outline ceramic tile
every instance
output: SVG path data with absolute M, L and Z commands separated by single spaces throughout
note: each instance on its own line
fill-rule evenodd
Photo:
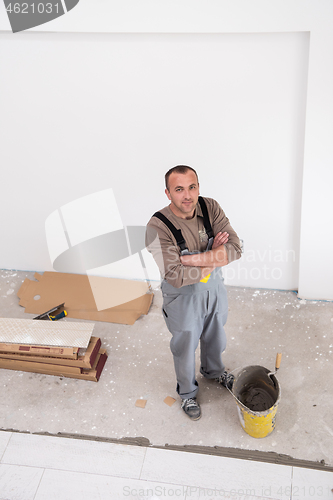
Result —
M 14 434 L 4 454 L 2 462 L 8 464 L 13 464 L 72 471 L 102 474 L 113 476 L 117 476 L 139 478 L 146 449 L 139 447 L 94 441 L 82 440 L 25 434 Z
M 332 487 L 333 489 L 333 473 L 329 471 L 323 471 L 294 467 L 293 469 L 292 492 L 292 500 L 332 500 L 333 496 Z
M 287 466 L 215 456 L 169 450 L 163 450 L 148 447 L 140 479 L 162 481 L 209 489 L 229 492 L 234 490 L 248 495 L 283 499 L 290 498 L 283 492 L 291 483 L 292 468 Z
M 169 498 L 176 498 L 180 500 L 185 500 L 186 487 L 179 486 L 171 484 L 143 481 L 99 475 L 53 470 L 46 470 L 44 474 L 36 495 L 35 500 L 98 500 L 121 500 L 131 499 L 139 500 Z
M 9 432 L 0 431 L 0 462 L 10 439 L 12 434 L 13 433 Z
M 197 487 L 188 487 L 187 490 L 186 500 L 216 500 L 219 498 L 225 500 L 275 500 L 271 497 L 267 497 L 248 495 L 246 494 L 246 490 L 239 489 L 228 492 L 224 490 L 214 488 L 214 489 L 201 488 Z
M 0 464 L 0 500 L 34 500 L 35 495 L 41 479 L 44 469 L 40 468 L 36 468 L 13 465 Z
M 39 320 L 25 319 L 0 318 L 0 342 L 22 344 L 60 346 L 79 347 L 87 347 L 94 328 L 94 323 L 66 322 L 68 321 L 59 322 L 55 322 Z

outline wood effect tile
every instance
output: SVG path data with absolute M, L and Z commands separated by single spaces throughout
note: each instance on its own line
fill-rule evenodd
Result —
M 333 495 L 332 489 L 333 487 L 333 473 L 329 471 L 322 471 L 318 470 L 294 467 L 293 472 L 292 487 L 291 492 L 293 500 L 333 500 Z
M 290 499 L 284 492 L 284 489 L 291 485 L 291 478 L 292 468 L 288 466 L 236 459 L 232 458 L 199 454 L 186 452 L 148 448 L 145 459 L 140 479 L 153 480 L 186 485 L 214 490 L 219 490 L 227 492 L 234 490 L 250 496 L 268 497 L 276 499 Z
M 218 500 L 216 499 L 225 500 L 275 500 L 271 497 L 255 496 L 251 495 L 243 494 L 242 489 L 236 490 L 232 490 L 228 492 L 224 490 L 200 488 L 196 487 L 188 487 L 187 490 L 186 500 Z
M 0 431 L 0 464 L 4 453 L 12 434 L 13 433 L 9 432 Z
M 137 500 L 158 499 L 168 499 L 176 498 L 180 500 L 185 500 L 185 496 L 186 488 L 179 486 L 170 484 L 153 482 L 99 475 L 53 470 L 46 470 L 43 477 L 34 500 L 120 500 L 133 499 Z
M 28 467 L 13 465 L 0 464 L 0 500 L 34 500 L 35 495 L 44 471 L 44 469 L 40 468 Z
M 81 472 L 101 474 L 115 476 L 139 478 L 140 473 L 146 449 L 139 447 L 110 443 L 94 441 L 25 434 L 13 434 L 2 459 L 3 463 Z

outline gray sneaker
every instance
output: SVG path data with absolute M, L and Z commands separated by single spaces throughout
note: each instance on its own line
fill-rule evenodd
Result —
M 217 381 L 223 386 L 229 389 L 230 390 L 232 390 L 233 383 L 235 378 L 233 374 L 229 373 L 226 371 L 224 371 L 219 377 L 215 379 Z
M 186 399 L 182 399 L 181 407 L 191 420 L 196 420 L 200 419 L 201 415 L 201 409 L 199 404 L 196 399 L 197 398 L 190 398 Z

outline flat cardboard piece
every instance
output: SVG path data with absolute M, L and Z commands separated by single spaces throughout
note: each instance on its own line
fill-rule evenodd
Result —
M 92 323 L 57 321 L 44 321 L 29 319 L 0 318 L 0 342 L 17 344 L 44 345 L 49 346 L 72 347 L 88 347 L 94 326 Z
M 146 406 L 147 400 L 143 399 L 140 399 L 136 400 L 135 406 L 137 407 L 144 408 Z
M 48 356 L 60 358 L 69 358 L 75 360 L 78 358 L 79 348 L 75 347 L 59 347 L 39 346 L 22 344 L 0 343 L 0 352 L 5 353 L 20 354 L 35 356 Z
M 148 292 L 149 287 L 146 281 L 137 281 L 121 279 L 114 279 L 97 276 L 93 276 L 89 275 L 88 277 L 95 301 L 98 310 L 102 310 L 112 308 L 129 302 L 135 300 L 135 299 L 144 295 Z
M 26 313 L 41 314 L 50 309 L 56 305 L 64 302 L 68 317 L 96 321 L 102 321 L 132 325 L 143 314 L 147 314 L 153 299 L 153 293 L 147 293 L 135 299 L 108 309 L 98 310 L 95 299 L 96 294 L 96 290 L 93 291 L 90 282 L 91 276 L 77 274 L 73 274 L 50 272 L 44 272 L 43 276 L 37 273 L 34 276 L 37 281 L 25 279 L 17 294 L 20 299 L 19 304 L 24 307 Z M 109 278 L 101 278 L 94 281 L 95 287 L 99 283 L 99 294 L 106 293 L 113 293 L 116 297 L 118 293 L 118 282 L 122 282 L 122 288 L 126 281 L 129 290 L 137 283 L 130 280 L 120 280 Z M 147 291 L 149 288 L 145 283 Z
M 92 368 L 98 353 L 101 347 L 101 342 L 100 338 L 96 337 L 91 337 L 89 345 L 84 355 L 79 356 L 75 359 L 62 357 L 49 356 L 45 352 L 43 356 L 39 355 L 35 356 L 31 354 L 26 355 L 24 351 L 19 353 L 15 352 L 10 352 L 2 351 L 0 346 L 0 358 L 5 359 L 19 360 L 22 361 L 39 362 L 48 364 L 52 364 L 64 366 L 69 366 L 90 369 Z
M 173 398 L 169 396 L 164 399 L 164 403 L 165 403 L 169 406 L 171 407 L 175 402 L 176 400 Z
M 86 370 L 78 367 L 64 366 L 60 366 L 37 362 L 25 361 L 0 358 L 0 368 L 21 371 L 31 372 L 57 376 L 92 381 L 98 381 L 107 359 L 107 355 L 105 350 L 101 349 L 97 356 L 92 369 Z

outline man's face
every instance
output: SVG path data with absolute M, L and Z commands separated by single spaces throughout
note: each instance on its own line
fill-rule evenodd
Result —
M 196 175 L 193 171 L 189 170 L 184 174 L 171 173 L 169 179 L 169 188 L 164 191 L 171 202 L 170 207 L 174 214 L 179 217 L 189 219 L 193 217 L 195 208 L 198 201 L 199 191 L 199 184 Z

